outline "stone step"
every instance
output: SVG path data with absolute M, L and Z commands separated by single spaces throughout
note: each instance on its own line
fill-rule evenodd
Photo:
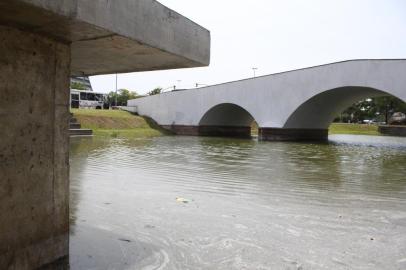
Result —
M 92 136 L 93 134 L 93 130 L 89 129 L 69 129 L 69 135 L 72 136 Z
M 70 123 L 69 125 L 69 129 L 81 129 L 81 124 L 79 123 Z
M 78 123 L 78 122 L 77 118 L 73 117 L 71 118 L 70 119 L 70 123 Z

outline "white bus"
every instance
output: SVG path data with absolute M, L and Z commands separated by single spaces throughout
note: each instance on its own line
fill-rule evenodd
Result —
M 102 93 L 98 93 L 91 91 L 90 91 L 71 89 L 70 92 L 70 104 L 71 108 L 77 108 L 98 109 L 108 108 L 107 98 L 107 95 Z

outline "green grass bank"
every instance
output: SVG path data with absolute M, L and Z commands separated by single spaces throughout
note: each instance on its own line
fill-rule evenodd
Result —
M 336 123 L 332 123 L 329 128 L 329 135 L 338 134 L 360 135 L 383 135 L 378 132 L 378 126 L 376 125 L 358 124 Z M 252 130 L 252 135 L 258 135 L 258 127 L 256 123 L 255 123 L 251 126 Z
M 138 116 L 125 111 L 115 110 L 101 110 L 79 109 L 72 109 L 71 111 L 81 124 L 83 129 L 84 128 L 92 129 L 95 136 L 122 137 L 130 137 L 139 138 L 163 136 L 172 134 L 158 126 L 155 122 L 147 118 Z M 338 123 L 333 123 L 330 127 L 329 134 L 341 134 L 364 135 L 381 135 L 378 131 L 378 127 L 375 125 Z M 252 126 L 252 135 L 257 135 L 257 126 L 254 122 Z
M 152 120 L 132 114 L 128 112 L 119 110 L 103 110 L 81 109 L 70 109 L 74 116 L 79 122 L 83 128 L 93 130 L 95 136 L 134 138 L 141 138 L 156 137 L 170 134 L 170 133 L 161 128 Z
M 382 135 L 378 130 L 378 126 L 376 125 L 370 124 L 372 125 L 364 124 L 357 124 L 337 123 L 333 123 L 332 125 L 331 123 L 329 130 L 329 134 L 341 134 L 362 135 Z

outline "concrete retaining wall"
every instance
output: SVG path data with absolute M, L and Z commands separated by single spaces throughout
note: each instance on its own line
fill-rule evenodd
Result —
M 406 126 L 392 126 L 386 125 L 384 126 L 379 126 L 378 129 L 379 132 L 385 135 L 396 136 L 406 137 Z

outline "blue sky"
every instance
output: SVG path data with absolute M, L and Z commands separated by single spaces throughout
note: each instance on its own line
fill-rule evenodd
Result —
M 175 85 L 179 88 L 192 88 L 196 83 L 212 84 L 241 79 L 253 76 L 253 67 L 258 68 L 257 75 L 262 75 L 332 62 L 353 59 L 384 58 L 406 58 L 406 1 L 402 0 L 253 0 L 249 1 L 233 0 L 161 0 L 160 2 L 210 30 L 212 38 L 211 63 L 210 67 L 165 71 L 118 74 L 118 87 L 132 90 L 143 94 L 156 87 L 166 88 Z M 115 74 L 90 77 L 94 90 L 100 92 L 107 92 L 115 89 Z

